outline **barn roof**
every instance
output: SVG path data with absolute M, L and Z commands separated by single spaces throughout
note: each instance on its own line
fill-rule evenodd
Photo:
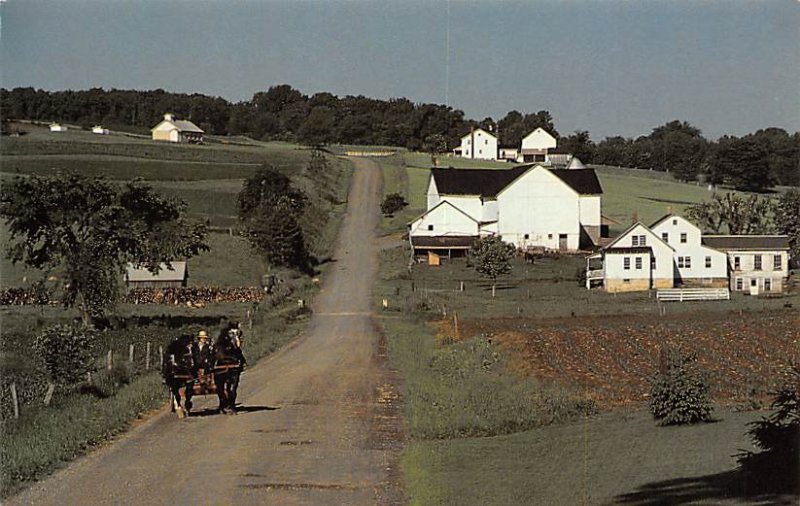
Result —
M 430 170 L 440 194 L 449 195 L 479 195 L 485 198 L 495 196 L 529 169 L 535 166 L 535 164 L 527 164 L 508 169 L 472 169 L 434 168 Z M 594 169 L 547 169 L 579 194 L 602 194 L 602 189 Z
M 151 273 L 145 266 L 137 267 L 130 263 L 126 267 L 126 280 L 130 282 L 177 281 L 183 281 L 187 273 L 187 262 L 183 261 L 172 261 L 169 266 L 165 263 L 159 263 L 159 272 L 156 274 Z
M 702 244 L 709 247 L 720 250 L 785 250 L 789 249 L 788 237 L 784 235 L 704 235 L 702 238 Z

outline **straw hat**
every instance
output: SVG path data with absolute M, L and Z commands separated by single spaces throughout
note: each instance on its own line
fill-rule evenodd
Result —
M 198 337 L 202 339 L 203 338 L 207 338 L 208 336 L 207 332 L 204 330 L 200 330 L 198 334 Z

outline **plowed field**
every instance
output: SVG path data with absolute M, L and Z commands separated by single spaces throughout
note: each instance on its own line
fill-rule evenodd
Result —
M 781 382 L 782 370 L 793 360 L 800 360 L 800 318 L 796 309 L 766 313 L 684 315 L 668 318 L 622 317 L 587 318 L 569 318 L 553 320 L 519 319 L 481 319 L 469 320 L 461 324 L 461 336 L 484 333 L 503 349 L 512 369 L 523 375 L 576 389 L 595 399 L 603 408 L 647 401 L 649 378 L 656 372 L 661 351 L 665 346 L 677 347 L 697 355 L 699 365 L 708 375 L 714 400 L 723 404 L 736 404 L 754 401 L 767 402 L 769 393 Z

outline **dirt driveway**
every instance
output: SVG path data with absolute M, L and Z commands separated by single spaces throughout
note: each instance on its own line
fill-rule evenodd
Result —
M 257 364 L 243 375 L 239 399 L 244 408 L 238 416 L 195 416 L 181 422 L 168 412 L 147 420 L 111 445 L 77 461 L 68 468 L 10 500 L 8 504 L 237 504 L 389 504 L 403 501 L 393 464 L 399 447 L 393 392 L 382 363 L 380 342 L 371 314 L 371 288 L 378 268 L 374 232 L 377 223 L 381 178 L 378 166 L 369 160 L 356 159 L 347 215 L 340 236 L 335 262 L 313 307 L 314 314 L 304 335 L 282 350 Z M 201 411 L 216 406 L 216 399 L 204 398 L 195 409 Z

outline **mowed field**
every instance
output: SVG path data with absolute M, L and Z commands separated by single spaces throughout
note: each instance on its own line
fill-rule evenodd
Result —
M 491 284 L 460 258 L 441 265 L 409 264 L 408 244 L 384 250 L 376 300 L 387 299 L 389 313 L 399 319 L 385 323 L 393 359 L 406 380 L 404 394 L 413 437 L 402 460 L 411 504 L 628 504 L 646 506 L 677 504 L 797 504 L 798 496 L 752 496 L 737 469 L 736 453 L 755 449 L 747 434 L 748 424 L 764 416 L 771 400 L 769 393 L 782 382 L 787 365 L 800 358 L 800 295 L 793 293 L 776 299 L 734 295 L 731 300 L 662 304 L 649 293 L 610 294 L 586 290 L 578 280 L 586 262 L 583 255 L 556 255 L 536 259 L 532 264 L 515 258 L 510 275 L 498 279 L 497 297 L 491 297 Z M 665 174 L 614 168 L 597 168 L 603 191 L 603 214 L 620 222 L 611 228 L 612 235 L 625 229 L 635 218 L 648 224 L 667 212 L 683 212 L 687 206 L 712 197 L 705 187 L 675 181 Z M 661 350 L 669 345 L 695 354 L 710 383 L 715 423 L 678 427 L 659 427 L 647 410 L 650 379 L 657 369 Z M 411 205 L 382 223 L 385 234 L 398 237 L 410 221 L 424 211 L 430 157 L 408 153 L 383 165 L 386 179 Z M 472 167 L 454 158 L 444 158 L 439 166 Z M 465 437 L 476 431 L 457 429 L 460 423 L 490 437 Z M 586 411 L 576 412 L 574 402 L 583 400 Z M 509 424 L 522 428 L 509 431 Z

